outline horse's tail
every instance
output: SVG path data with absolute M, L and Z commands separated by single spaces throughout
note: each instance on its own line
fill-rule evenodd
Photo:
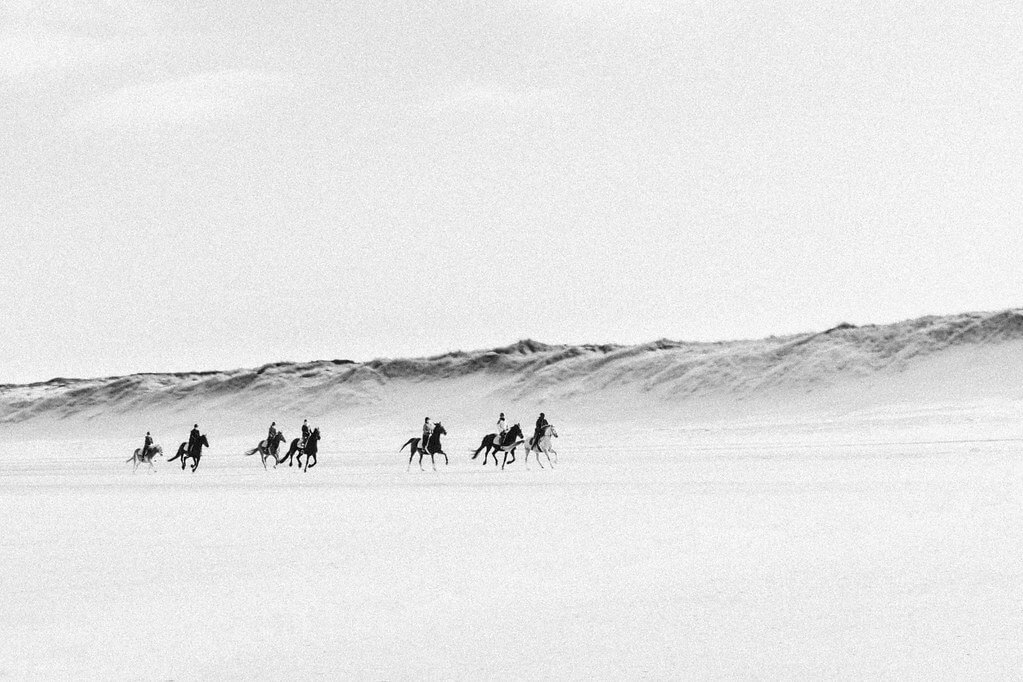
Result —
M 473 458 L 477 457 L 480 451 L 487 447 L 488 443 L 488 439 L 495 440 L 489 435 L 483 438 L 480 446 L 475 451 L 473 454 Z
M 136 457 L 136 454 L 132 453 L 134 454 L 126 460 L 125 463 L 129 463 L 133 461 Z
M 418 440 L 420 440 L 416 438 L 412 438 L 407 441 L 407 442 L 403 444 L 399 450 L 400 453 L 405 447 L 410 446 Z M 411 448 L 409 449 L 413 449 L 415 448 Z
M 256 454 L 260 449 L 258 445 L 257 447 L 247 452 L 243 453 L 245 457 L 246 456 L 250 456 Z

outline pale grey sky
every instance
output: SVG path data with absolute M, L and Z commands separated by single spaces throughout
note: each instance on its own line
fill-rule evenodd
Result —
M 706 340 L 758 336 L 937 313 L 1020 306 L 1023 287 L 1023 8 L 1017 2 L 617 2 L 594 0 L 421 3 L 361 2 L 79 2 L 8 0 L 0 7 L 0 226 L 3 238 L 0 284 L 0 382 L 152 371 L 251 366 L 282 359 L 417 355 L 506 344 L 526 336 L 549 342 L 640 342 L 662 337 Z

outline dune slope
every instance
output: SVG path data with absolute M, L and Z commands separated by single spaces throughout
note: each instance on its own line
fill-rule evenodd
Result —
M 428 358 L 375 360 L 363 363 L 344 360 L 270 364 L 254 369 L 79 379 L 58 378 L 30 385 L 0 385 L 0 423 L 10 426 L 59 422 L 70 427 L 124 424 L 144 416 L 151 421 L 177 423 L 199 413 L 246 426 L 264 423 L 267 415 L 354 416 L 380 422 L 403 421 L 426 410 L 467 416 L 488 415 L 498 409 L 555 406 L 565 413 L 605 420 L 657 414 L 711 414 L 722 416 L 778 410 L 865 409 L 885 404 L 956 403 L 983 400 L 1018 400 L 1023 398 L 1023 310 L 921 318 L 894 324 L 857 327 L 844 324 L 822 332 L 753 340 L 707 343 L 662 340 L 641 345 L 548 345 L 529 340 L 487 351 L 454 352 Z

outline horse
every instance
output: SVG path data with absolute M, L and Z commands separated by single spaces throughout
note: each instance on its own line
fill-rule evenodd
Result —
M 266 463 L 268 458 L 273 458 L 275 463 L 275 469 L 279 462 L 277 454 L 279 449 L 280 444 L 287 439 L 282 432 L 277 432 L 269 444 L 266 440 L 260 441 L 257 447 L 243 454 L 250 457 L 258 452 L 261 456 L 262 462 L 265 470 L 267 468 Z
M 442 449 L 440 440 L 440 436 L 448 434 L 441 423 L 437 422 L 433 429 L 430 439 L 425 449 L 420 447 L 420 442 L 421 438 L 415 437 L 408 440 L 399 450 L 400 453 L 406 446 L 410 446 L 410 456 L 407 471 L 410 470 L 412 460 L 417 451 L 419 454 L 419 463 L 421 470 L 424 470 L 422 466 L 423 455 L 430 454 L 433 469 L 436 471 L 434 455 L 438 453 L 444 455 L 445 459 L 445 465 L 449 464 L 448 456 Z
M 278 464 L 282 464 L 286 461 L 288 462 L 288 466 L 291 467 L 294 461 L 298 461 L 298 465 L 301 469 L 302 463 L 300 458 L 303 453 L 303 446 L 300 438 L 296 438 L 291 441 L 290 447 L 287 453 L 278 459 Z
M 168 460 L 169 462 L 179 458 L 181 459 L 181 469 L 185 469 L 187 459 L 192 458 L 195 462 L 191 469 L 193 472 L 197 469 L 201 456 L 202 446 L 210 447 L 206 435 L 203 433 L 194 448 L 195 452 L 188 452 L 188 442 L 181 443 L 175 456 Z
M 125 463 L 134 462 L 133 473 L 135 473 L 139 465 L 143 463 L 147 463 L 151 471 L 155 471 L 152 461 L 155 455 L 163 456 L 163 451 L 161 446 L 157 445 L 153 445 L 143 458 L 141 448 L 136 448 L 132 456 Z
M 543 429 L 539 436 L 535 441 L 531 438 L 526 448 L 526 457 L 525 461 L 528 469 L 528 456 L 531 451 L 536 451 L 536 461 L 543 468 L 544 468 L 539 459 L 539 455 L 541 452 L 546 455 L 551 468 L 554 468 L 549 455 L 554 454 L 554 462 L 557 462 L 557 454 L 552 446 L 551 437 L 557 438 L 558 434 L 552 424 L 548 424 Z
M 322 438 L 318 427 L 315 427 L 308 438 L 304 448 L 304 453 L 306 456 L 306 462 L 303 471 L 307 471 L 311 467 L 315 466 L 317 462 L 318 441 Z M 301 466 L 301 462 L 299 459 L 299 466 Z M 297 456 L 300 457 L 302 453 Z
M 504 453 L 504 461 L 501 467 L 503 470 L 505 463 L 513 463 L 515 459 L 514 453 L 516 448 L 523 443 L 523 433 L 520 426 L 517 422 L 506 433 L 503 440 L 500 443 L 496 442 L 499 434 L 489 434 L 484 437 L 480 446 L 473 454 L 472 459 L 476 459 L 480 451 L 484 451 L 484 459 L 483 464 L 486 465 L 489 456 L 492 450 L 494 452 L 495 466 L 498 464 L 497 455 L 500 451 Z M 511 455 L 511 461 L 508 460 L 509 451 Z

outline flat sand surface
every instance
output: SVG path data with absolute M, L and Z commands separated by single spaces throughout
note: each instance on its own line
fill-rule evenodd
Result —
M 630 424 L 597 439 L 591 429 L 559 424 L 559 462 L 552 472 L 518 461 L 503 472 L 468 459 L 471 436 L 448 438 L 451 466 L 405 473 L 406 458 L 396 452 L 406 434 L 325 433 L 318 468 L 263 470 L 257 457 L 241 457 L 246 442 L 210 436 L 213 446 L 194 475 L 158 459 L 155 474 L 123 463 L 137 443 L 117 440 L 7 442 L 0 449 L 0 604 L 0 678 L 217 679 L 338 677 L 368 679 L 865 678 L 1008 678 L 1023 670 L 1023 444 L 1011 433 L 946 422 L 907 430 L 877 423 L 666 430 L 655 424 Z

